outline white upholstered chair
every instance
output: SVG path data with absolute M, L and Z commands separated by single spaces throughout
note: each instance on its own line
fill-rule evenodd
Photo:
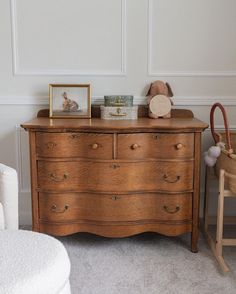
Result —
M 18 229 L 18 183 L 17 174 L 15 170 L 14 169 L 3 164 L 0 164 L 0 229 L 9 229 L 11 230 Z
M 17 174 L 14 169 L 0 163 L 0 294 L 71 294 L 69 278 L 70 272 L 70 261 L 66 250 L 62 243 L 56 239 L 48 235 L 24 230 L 18 230 L 18 185 Z

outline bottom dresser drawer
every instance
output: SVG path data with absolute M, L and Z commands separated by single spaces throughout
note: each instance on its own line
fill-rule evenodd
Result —
M 55 194 L 39 193 L 39 215 L 41 220 L 57 222 L 85 220 L 94 221 L 133 221 L 144 220 L 167 221 L 183 221 L 192 219 L 192 193 L 180 194 L 143 194 L 121 195 L 96 194 L 82 193 Z

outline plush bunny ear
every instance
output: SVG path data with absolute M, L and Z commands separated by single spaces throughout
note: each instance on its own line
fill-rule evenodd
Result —
M 146 95 L 146 96 L 150 96 L 150 94 L 153 83 L 152 82 Z
M 166 85 L 168 89 L 168 95 L 169 97 L 173 97 L 173 93 L 171 88 L 169 84 L 167 82 Z

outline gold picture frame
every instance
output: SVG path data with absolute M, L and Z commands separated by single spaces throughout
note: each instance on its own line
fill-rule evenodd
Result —
M 52 118 L 91 118 L 91 88 L 90 84 L 49 84 L 49 106 L 50 104 L 49 113 L 49 117 Z

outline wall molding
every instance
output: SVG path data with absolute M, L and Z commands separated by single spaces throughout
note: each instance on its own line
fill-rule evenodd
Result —
M 171 77 L 236 77 L 236 70 L 230 71 L 197 71 L 193 70 L 175 71 L 176 70 L 170 71 L 157 71 L 152 69 L 152 53 L 153 55 L 152 49 L 153 39 L 152 41 L 153 13 L 153 1 L 155 0 L 148 0 L 148 11 L 147 16 L 148 22 L 147 43 L 147 67 L 148 76 L 152 76 Z M 155 1 L 159 1 L 161 0 L 157 0 Z
M 174 96 L 173 101 L 175 106 L 210 106 L 217 102 L 221 103 L 225 106 L 236 106 L 236 96 L 224 96 L 226 97 L 219 96 L 215 96 L 211 97 L 207 96 Z M 26 95 L 25 96 L 21 95 L 14 95 L 16 96 L 9 95 L 4 96 L 0 96 L 0 105 L 49 105 L 49 100 L 48 96 Z M 134 104 L 146 104 L 146 96 L 134 96 Z M 92 103 L 97 104 L 103 104 L 104 100 L 103 96 L 92 96 Z
M 126 55 L 127 47 L 126 42 L 127 30 L 126 7 L 126 0 L 121 0 L 121 69 L 117 70 L 87 70 L 61 69 L 31 70 L 27 70 L 20 68 L 19 61 L 19 48 L 18 44 L 17 21 L 17 13 L 16 0 L 10 0 L 11 8 L 11 30 L 12 44 L 13 74 L 18 76 L 51 76 L 49 75 L 58 76 L 72 76 L 76 75 L 81 76 L 127 76 L 127 59 Z

